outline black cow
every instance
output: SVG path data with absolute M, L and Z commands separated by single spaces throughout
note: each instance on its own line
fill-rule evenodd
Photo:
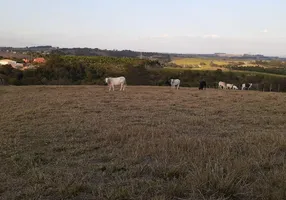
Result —
M 246 83 L 242 84 L 242 90 L 248 90 L 252 87 L 252 83 Z
M 206 89 L 206 81 L 202 80 L 204 81 L 200 81 L 199 87 L 199 91 L 200 90 Z

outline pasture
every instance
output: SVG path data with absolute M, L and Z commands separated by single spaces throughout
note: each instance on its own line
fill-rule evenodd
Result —
M 222 200 L 227 199 L 286 199 L 286 138 L 285 134 L 286 126 L 286 94 L 254 91 L 231 91 L 212 89 L 201 91 L 196 88 L 181 88 L 177 90 L 168 87 L 144 86 L 127 86 L 124 92 L 118 90 L 109 92 L 107 86 L 9 86 L 0 88 L 0 199 L 111 199 L 151 199 L 155 200 L 172 199 Z

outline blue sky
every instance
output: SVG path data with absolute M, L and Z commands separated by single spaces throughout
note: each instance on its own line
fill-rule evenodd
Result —
M 259 53 L 267 55 L 273 55 L 286 56 L 286 28 L 285 24 L 286 16 L 286 0 L 280 0 L 161 0 L 53 0 L 10 0 L 1 2 L 1 8 L 0 15 L 1 19 L 0 40 L 0 46 L 16 46 L 49 45 L 64 47 L 85 47 L 109 49 L 129 49 L 143 51 L 152 51 L 186 53 L 213 53 L 217 52 L 236 53 Z

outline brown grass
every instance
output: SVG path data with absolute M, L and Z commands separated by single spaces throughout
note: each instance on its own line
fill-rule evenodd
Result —
M 210 89 L 201 92 L 196 88 L 181 88 L 178 92 L 167 87 L 127 87 L 125 92 L 108 92 L 106 87 L 94 86 L 48 86 L 12 87 L 0 87 L 0 161 L 0 199 L 115 199 L 151 199 L 155 200 L 172 199 L 221 199 L 286 199 L 286 139 L 285 135 L 286 125 L 286 95 L 282 93 L 268 93 L 248 91 L 225 91 Z

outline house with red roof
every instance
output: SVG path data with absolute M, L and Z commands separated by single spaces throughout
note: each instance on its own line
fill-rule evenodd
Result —
M 47 61 L 43 58 L 39 57 L 40 58 L 36 58 L 32 61 L 35 63 L 40 63 L 38 64 L 43 63 L 44 63 Z

